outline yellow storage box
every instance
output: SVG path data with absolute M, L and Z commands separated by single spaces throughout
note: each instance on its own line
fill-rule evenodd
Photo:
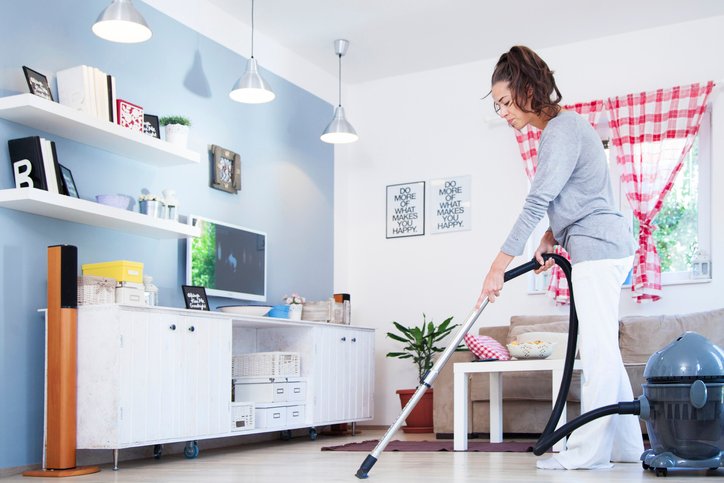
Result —
M 124 282 L 143 283 L 143 263 L 124 260 L 117 260 L 108 262 L 88 264 L 83 264 L 82 269 L 83 275 L 97 276 L 116 279 L 119 282 Z

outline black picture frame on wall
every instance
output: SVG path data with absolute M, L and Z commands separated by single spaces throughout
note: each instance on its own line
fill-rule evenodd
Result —
M 186 307 L 187 309 L 208 311 L 210 310 L 206 292 L 204 287 L 199 286 L 181 285 Z
M 59 165 L 60 170 L 61 174 L 61 178 L 64 194 L 73 197 L 80 198 L 78 191 L 73 178 L 71 170 L 66 167 L 62 165 Z
M 237 193 L 241 188 L 241 166 L 240 155 L 228 149 L 215 145 L 210 146 L 212 168 L 211 187 L 217 189 L 231 193 Z
M 26 66 L 22 66 L 30 93 L 42 98 L 44 98 L 54 102 L 51 90 L 46 76 Z
M 144 114 L 144 118 L 143 133 L 149 136 L 154 137 L 160 139 L 160 130 L 159 117 L 155 115 L 149 114 Z
M 396 184 L 386 186 L 386 239 L 425 235 L 425 181 Z

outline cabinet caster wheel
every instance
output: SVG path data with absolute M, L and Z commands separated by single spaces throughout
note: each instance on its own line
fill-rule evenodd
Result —
M 188 459 L 192 459 L 197 457 L 199 453 L 199 449 L 198 446 L 197 441 L 189 441 L 184 448 L 184 456 Z
M 317 439 L 318 434 L 316 429 L 314 428 L 310 428 L 309 431 L 309 439 L 312 441 L 316 441 Z
M 291 439 L 292 435 L 290 430 L 284 430 L 280 432 L 280 439 L 284 441 L 288 441 Z
M 153 453 L 153 457 L 156 459 L 160 459 L 162 455 L 163 451 L 163 445 L 159 444 L 155 445 L 154 444 Z
M 668 473 L 667 468 L 655 468 L 655 474 L 658 478 L 659 477 L 661 476 L 666 477 Z

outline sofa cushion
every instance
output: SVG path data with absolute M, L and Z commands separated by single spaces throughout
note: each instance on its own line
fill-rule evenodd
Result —
M 678 315 L 636 316 L 626 316 L 621 319 L 619 325 L 619 344 L 624 363 L 646 363 L 651 355 L 655 352 L 662 349 L 686 331 L 694 331 L 706 337 L 719 346 L 724 345 L 724 308 L 710 311 Z
M 506 343 L 510 343 L 517 334 L 525 332 L 537 331 L 554 332 L 568 332 L 568 315 L 527 315 L 525 316 L 511 316 L 510 323 Z M 518 327 L 525 327 L 523 330 Z

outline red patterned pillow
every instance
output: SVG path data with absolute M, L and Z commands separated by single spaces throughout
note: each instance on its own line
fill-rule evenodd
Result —
M 472 353 L 479 359 L 495 359 L 503 361 L 510 360 L 510 354 L 506 347 L 493 338 L 488 336 L 482 336 L 470 334 L 469 333 L 464 336 L 464 341 Z

